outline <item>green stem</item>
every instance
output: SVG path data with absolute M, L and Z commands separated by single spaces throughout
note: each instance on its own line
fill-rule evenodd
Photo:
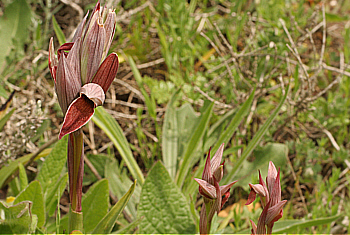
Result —
M 77 230 L 83 233 L 83 213 L 81 212 L 76 212 L 72 210 L 71 206 L 70 205 L 69 212 L 69 219 L 68 226 L 69 234 L 73 232 L 71 231 Z
M 273 222 L 272 224 L 268 224 L 267 227 L 267 233 L 265 234 L 270 235 L 272 234 L 272 232 Z

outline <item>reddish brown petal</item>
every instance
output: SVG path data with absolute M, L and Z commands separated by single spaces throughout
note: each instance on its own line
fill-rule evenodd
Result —
M 92 27 L 94 22 L 96 21 L 99 16 L 100 4 L 98 1 L 94 8 L 88 21 L 86 25 L 86 28 L 84 33 L 84 37 L 82 39 L 84 40 L 86 35 L 89 30 L 91 30 L 91 26 Z
M 249 184 L 250 188 L 255 191 L 258 195 L 262 197 L 266 197 L 267 193 L 262 185 L 258 184 Z
M 214 208 L 218 214 L 220 212 L 222 205 L 221 207 L 222 203 L 222 195 L 220 189 L 219 183 L 214 179 L 214 181 L 216 192 L 217 197 L 215 201 L 215 205 L 214 203 L 215 208 Z
M 83 94 L 80 97 L 73 101 L 71 105 L 69 107 L 65 116 L 62 128 L 59 135 L 59 139 L 60 139 L 65 135 L 73 132 L 77 130 L 83 126 L 90 120 L 94 113 L 95 104 Z
M 248 205 L 252 203 L 256 198 L 256 193 L 252 188 L 251 190 L 246 203 L 245 205 Z
M 223 165 L 221 165 L 214 171 L 213 176 L 218 182 L 220 182 L 223 176 Z
M 199 179 L 195 179 L 197 178 L 193 179 L 199 184 L 201 190 L 201 194 L 204 196 L 205 196 L 210 199 L 214 199 L 217 198 L 216 188 L 212 185 L 210 184 L 206 181 Z
M 254 233 L 255 235 L 257 231 L 257 227 L 255 223 L 251 220 L 250 221 L 250 222 L 252 226 L 251 233 L 253 235 Z
M 81 74 L 80 67 L 80 56 L 81 40 L 82 39 L 78 38 L 72 47 L 67 57 L 67 63 L 69 64 L 72 71 L 72 76 L 80 80 L 80 72 Z
M 220 210 L 221 210 L 223 206 L 227 201 L 230 195 L 230 193 L 228 190 L 226 193 L 222 194 L 221 205 Z
M 55 55 L 53 42 L 53 38 L 51 37 L 49 45 L 49 66 L 50 72 L 55 82 L 56 82 L 56 74 L 58 62 L 56 57 Z
M 119 64 L 118 57 L 116 53 L 112 53 L 106 58 L 100 66 L 94 77 L 91 83 L 95 83 L 99 85 L 103 88 L 104 92 L 106 93 L 114 79 L 118 70 Z
M 269 205 L 273 206 L 280 202 L 281 200 L 281 193 L 280 176 L 280 170 L 279 170 L 275 179 L 274 186 L 270 192 L 270 198 L 271 204 Z
M 55 87 L 58 98 L 59 103 L 64 114 L 66 113 L 68 107 L 73 100 L 78 96 L 81 86 L 80 79 L 73 76 L 72 70 L 67 62 L 67 58 L 64 57 L 66 56 L 61 56 L 59 61 L 58 64 L 56 76 L 56 80 Z
M 211 163 L 211 172 L 215 172 L 216 170 L 220 165 L 222 158 L 224 147 L 224 143 L 221 144 L 221 145 L 213 157 L 212 156 Z
M 236 179 L 236 181 L 229 183 L 231 184 L 220 186 L 220 190 L 222 195 L 226 193 L 227 192 L 229 192 L 231 188 L 237 181 Z
M 90 82 L 97 71 L 100 65 L 103 52 L 104 44 L 106 35 L 105 34 L 105 30 L 102 26 L 98 24 L 97 20 L 91 21 L 92 27 L 88 31 L 83 41 L 82 47 L 81 62 L 81 71 L 82 85 Z
M 71 49 L 74 44 L 73 42 L 67 42 L 69 43 L 65 43 L 60 46 L 57 53 L 58 55 L 58 60 L 60 60 L 61 55 L 64 51 L 68 51 L 71 50 Z
M 83 38 L 83 35 L 82 35 L 84 28 L 86 20 L 88 16 L 89 12 L 87 12 L 85 16 L 78 26 L 73 37 L 72 42 L 74 42 L 79 38 Z
M 259 218 L 257 228 L 256 234 L 266 234 L 266 229 L 265 224 L 266 226 L 266 221 L 267 213 L 269 208 L 269 204 L 268 202 L 266 206 L 263 210 Z
M 285 204 L 286 204 L 287 200 L 282 200 L 284 201 L 281 201 L 275 205 L 271 207 L 270 206 L 267 212 L 266 223 L 266 224 L 273 223 L 280 219 L 282 216 L 282 209 Z
M 115 33 L 116 19 L 116 15 L 114 11 L 110 10 L 109 10 L 106 21 L 104 23 L 104 27 L 106 31 L 106 35 L 102 59 L 104 59 L 108 53 L 108 51 L 112 42 Z
M 97 105 L 95 106 L 99 106 L 103 104 L 105 99 L 105 94 L 102 88 L 98 84 L 92 83 L 87 83 L 89 84 L 85 84 L 81 89 L 80 93 L 85 95 Z
M 259 184 L 261 184 L 264 188 L 266 192 L 266 201 L 267 203 L 270 199 L 270 193 L 272 192 L 269 192 L 267 187 L 261 176 L 261 173 L 259 169 Z
M 202 175 L 202 179 L 208 182 L 210 182 L 212 177 L 211 168 L 210 156 L 210 152 L 211 148 L 210 147 L 208 154 L 204 168 Z
M 266 180 L 266 184 L 267 182 L 268 189 L 270 193 L 271 194 L 273 187 L 274 189 L 274 184 L 277 176 L 277 172 L 276 168 L 272 162 L 271 160 L 269 163 L 268 174 Z

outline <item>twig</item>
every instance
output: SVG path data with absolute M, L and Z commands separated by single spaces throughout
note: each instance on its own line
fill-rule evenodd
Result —
M 115 79 L 114 81 L 121 85 L 125 86 L 128 89 L 133 92 L 143 101 L 145 101 L 145 100 L 141 92 L 127 83 L 119 79 Z
M 288 156 L 287 155 L 287 160 L 289 167 L 290 167 L 293 178 L 294 179 L 296 188 L 302 201 L 306 214 L 309 214 L 306 203 L 305 198 L 306 197 L 304 197 L 299 184 L 299 181 L 294 171 L 293 166 Z
M 308 88 L 309 90 L 311 86 L 310 82 L 309 75 L 305 67 L 303 66 L 306 66 L 302 63 L 301 58 L 299 54 L 296 46 L 293 39 L 292 38 L 286 26 L 284 21 L 280 18 L 279 20 L 282 25 L 285 32 L 286 33 L 289 40 L 291 44 L 291 46 L 287 44 L 286 45 L 288 48 L 297 59 L 298 62 L 301 67 L 306 79 L 308 83 Z M 304 79 L 300 80 L 303 82 L 304 82 Z
M 56 135 L 55 137 L 54 137 L 45 143 L 41 146 L 39 148 L 35 153 L 33 153 L 31 157 L 28 161 L 24 166 L 25 167 L 26 167 L 31 164 L 38 155 L 44 150 L 51 145 L 58 141 L 58 139 Z
M 331 142 L 334 148 L 338 151 L 340 150 L 340 148 L 333 136 L 315 117 L 313 117 L 313 115 L 310 114 L 308 115 L 310 119 L 319 125 L 322 130 L 322 132 L 324 132 L 327 136 Z
M 163 58 L 162 58 L 152 61 L 142 64 L 138 65 L 137 66 L 138 69 L 142 69 L 154 66 L 158 64 L 164 63 L 165 61 L 165 59 Z
M 231 79 L 232 84 L 235 95 L 238 95 L 238 93 L 236 89 L 235 88 L 236 86 L 234 78 L 231 70 L 226 60 L 223 61 L 223 62 L 228 72 Z M 219 56 L 223 57 L 220 51 L 213 41 L 206 35 L 202 32 L 199 34 L 204 37 L 211 45 L 219 55 Z M 243 80 L 244 80 L 243 76 L 239 73 L 238 73 L 242 79 Z M 235 61 L 235 59 L 232 60 Z
M 150 7 L 151 5 L 152 4 L 148 1 L 146 2 L 140 6 L 136 8 L 123 13 L 122 15 L 117 15 L 116 20 L 117 22 L 125 20 L 127 18 L 128 18 L 133 15 L 143 10 L 147 7 Z
M 41 152 L 54 143 L 58 140 L 57 136 L 55 136 L 55 137 L 51 139 L 47 142 L 41 146 L 39 148 L 36 152 L 33 153 L 31 157 L 25 165 L 24 163 L 24 167 L 27 168 Z M 19 172 L 19 169 L 17 169 L 4 183 L 3 185 L 7 185 L 11 180 L 18 176 Z
M 234 108 L 230 105 L 225 104 L 218 101 L 212 98 L 198 87 L 199 86 L 195 86 L 194 89 L 196 91 L 197 91 L 209 100 L 210 101 L 215 103 L 213 104 L 215 104 L 220 107 L 225 108 L 233 109 L 231 108 Z

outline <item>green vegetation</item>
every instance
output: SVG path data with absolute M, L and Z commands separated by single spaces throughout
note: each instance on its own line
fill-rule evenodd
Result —
M 349 233 L 350 130 L 350 36 L 349 17 L 350 3 L 346 1 L 248 0 L 236 1 L 210 0 L 106 1 L 101 3 L 114 7 L 117 15 L 116 33 L 109 52 L 118 52 L 120 66 L 116 78 L 107 93 L 104 105 L 96 109 L 94 117 L 83 129 L 85 145 L 85 163 L 82 206 L 85 233 L 198 233 L 199 212 L 203 202 L 198 195 L 198 185 L 192 178 L 201 178 L 207 152 L 215 153 L 221 144 L 225 142 L 223 185 L 238 179 L 231 192 L 231 196 L 223 208 L 224 212 L 213 218 L 212 233 L 251 233 L 249 219 L 257 222 L 262 210 L 260 204 L 255 201 L 253 207 L 240 206 L 242 199 L 247 200 L 250 189 L 248 183 L 258 183 L 258 169 L 265 180 L 270 160 L 281 170 L 282 200 L 288 200 L 283 209 L 283 217 L 275 224 L 274 233 Z M 66 233 L 68 228 L 68 179 L 66 163 L 67 137 L 57 142 L 63 115 L 59 107 L 48 65 L 48 45 L 50 38 L 54 37 L 55 48 L 71 39 L 76 28 L 86 12 L 93 9 L 96 1 L 83 1 L 87 5 L 76 4 L 71 1 L 5 0 L 0 2 L 0 98 L 3 105 L 0 111 L 0 233 Z M 5 220 L 1 214 L 9 215 Z

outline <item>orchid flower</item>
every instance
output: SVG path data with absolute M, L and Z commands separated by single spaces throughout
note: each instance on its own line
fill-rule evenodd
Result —
M 225 203 L 228 199 L 230 195 L 230 188 L 238 181 L 235 181 L 227 185 L 219 186 L 219 182 L 220 182 L 223 176 L 223 168 L 225 162 L 221 163 L 224 147 L 224 142 L 219 148 L 211 160 L 210 157 L 210 149 L 209 151 L 202 176 L 202 179 L 194 178 L 199 185 L 199 192 L 203 197 L 205 205 L 202 208 L 200 214 L 200 223 L 199 227 L 200 231 L 200 234 L 208 234 L 210 231 L 211 224 L 214 214 L 219 212 L 222 208 Z
M 69 134 L 68 145 L 68 161 L 69 185 L 71 208 L 74 212 L 81 212 L 82 183 L 84 162 L 83 157 L 83 134 L 81 129 L 92 117 L 94 113 L 94 109 L 104 103 L 106 93 L 116 75 L 119 65 L 117 53 L 113 53 L 107 56 L 107 54 L 115 33 L 116 19 L 116 15 L 114 11 L 105 7 L 101 7 L 98 1 L 89 19 L 87 21 L 88 12 L 78 27 L 71 42 L 59 46 L 56 57 L 52 37 L 49 46 L 49 68 L 54 81 L 58 101 L 64 115 L 64 119 L 62 127 L 59 134 L 59 140 L 65 135 Z
M 259 184 L 249 184 L 251 191 L 248 197 L 246 205 L 251 204 L 256 198 L 257 193 L 261 199 L 261 203 L 263 210 L 261 215 L 258 221 L 257 227 L 254 222 L 250 220 L 252 227 L 252 234 L 271 234 L 274 223 L 282 217 L 283 213 L 283 207 L 288 200 L 281 201 L 281 196 L 280 173 L 280 168 L 277 173 L 277 171 L 275 166 L 270 160 L 269 165 L 268 174 L 266 178 L 266 185 L 263 180 L 259 170 Z

